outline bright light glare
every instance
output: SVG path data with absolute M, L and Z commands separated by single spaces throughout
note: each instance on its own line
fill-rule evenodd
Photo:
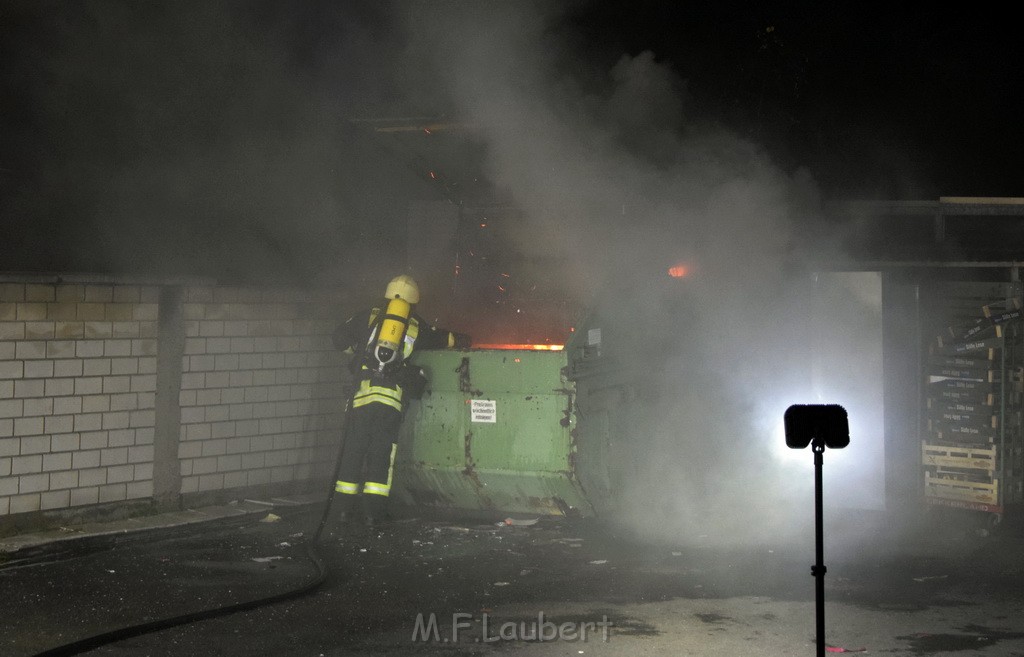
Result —
M 760 415 L 760 422 L 770 441 L 769 450 L 773 458 L 781 464 L 788 465 L 796 464 L 804 466 L 808 469 L 813 469 L 813 456 L 810 447 L 802 450 L 789 448 L 786 443 L 784 417 L 785 411 L 793 404 L 837 403 L 841 402 L 822 400 L 820 395 L 805 393 L 802 394 L 787 394 L 780 399 L 762 403 Z
M 762 431 L 769 441 L 768 451 L 781 468 L 797 472 L 812 471 L 814 467 L 813 451 L 809 446 L 804 449 L 793 449 L 786 446 L 784 418 L 785 411 L 792 404 L 820 404 L 833 403 L 842 405 L 849 413 L 850 444 L 847 448 L 827 451 L 826 459 L 830 472 L 841 473 L 833 476 L 829 485 L 836 492 L 844 505 L 849 507 L 880 508 L 883 504 L 884 474 L 881 405 L 868 403 L 855 393 L 832 391 L 825 394 L 810 394 L 762 405 L 760 420 Z

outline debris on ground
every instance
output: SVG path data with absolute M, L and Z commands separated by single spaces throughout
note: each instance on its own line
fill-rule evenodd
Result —
M 510 517 L 495 524 L 499 526 L 530 526 L 534 525 L 538 522 L 539 518 L 525 519 L 515 519 Z
M 243 499 L 243 503 L 261 506 L 273 507 L 276 505 L 272 502 L 252 499 Z M 237 504 L 237 500 L 230 502 L 230 504 Z
M 269 513 L 259 522 L 269 523 L 273 522 L 277 522 L 281 520 L 281 517 L 273 513 Z

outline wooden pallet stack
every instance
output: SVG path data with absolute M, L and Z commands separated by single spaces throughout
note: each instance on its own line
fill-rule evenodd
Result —
M 922 442 L 922 464 L 924 472 L 924 497 L 930 503 L 991 513 L 1001 516 L 1007 503 L 1020 500 L 1022 495 L 1021 448 L 1021 403 L 1020 364 L 1024 355 L 1019 345 L 1021 336 L 1022 300 L 1018 295 L 994 304 L 985 305 L 973 316 L 958 316 L 945 333 L 937 336 L 930 346 L 926 370 L 926 435 Z

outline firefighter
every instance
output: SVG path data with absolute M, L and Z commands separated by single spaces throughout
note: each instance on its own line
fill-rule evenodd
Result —
M 337 327 L 333 335 L 334 347 L 353 354 L 351 364 L 358 386 L 348 403 L 346 430 L 341 450 L 334 494 L 326 526 L 334 536 L 361 506 L 365 524 L 371 526 L 385 517 L 387 499 L 390 494 L 398 433 L 408 400 L 420 396 L 426 383 L 422 370 L 408 363 L 414 349 L 459 348 L 469 347 L 469 336 L 431 326 L 413 311 L 419 300 L 419 288 L 409 275 L 400 275 L 389 281 L 381 305 L 355 315 Z

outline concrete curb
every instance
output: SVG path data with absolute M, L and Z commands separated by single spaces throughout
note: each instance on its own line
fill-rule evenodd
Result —
M 21 552 L 94 538 L 105 538 L 177 528 L 217 521 L 257 519 L 282 507 L 308 506 L 321 500 L 313 496 L 296 496 L 287 498 L 273 498 L 267 501 L 247 499 L 226 504 L 136 517 L 107 522 L 86 523 L 31 533 L 21 534 L 0 538 L 0 555 L 15 556 Z

